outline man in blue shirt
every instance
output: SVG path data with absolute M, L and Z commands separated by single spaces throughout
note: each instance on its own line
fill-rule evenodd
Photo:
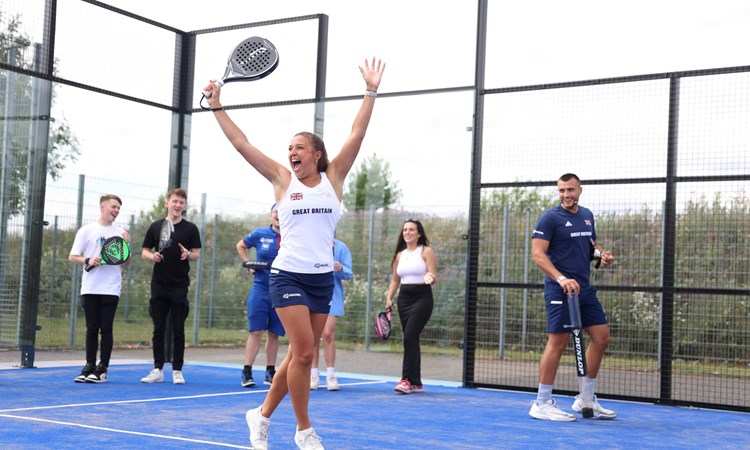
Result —
M 582 190 L 579 178 L 573 173 L 561 175 L 557 182 L 560 204 L 542 214 L 536 224 L 532 236 L 532 259 L 544 274 L 544 293 L 546 306 L 548 342 L 540 362 L 540 377 L 537 398 L 532 404 L 529 415 L 536 419 L 558 421 L 575 421 L 575 416 L 558 408 L 551 394 L 560 360 L 569 340 L 571 325 L 567 302 L 568 294 L 579 294 L 582 327 L 590 335 L 590 343 L 586 351 L 587 375 L 579 379 L 581 394 L 577 396 L 572 409 L 579 413 L 585 408 L 593 408 L 593 418 L 612 419 L 616 416 L 615 412 L 602 407 L 594 395 L 596 379 L 604 353 L 610 341 L 610 336 L 606 316 L 596 293 L 596 289 L 590 285 L 590 267 L 593 251 L 603 268 L 608 266 L 615 260 L 611 252 L 603 252 L 597 243 L 594 216 L 590 210 L 577 204 Z
M 285 331 L 277 314 L 271 303 L 269 291 L 269 271 L 272 263 L 277 256 L 280 242 L 280 229 L 278 212 L 274 203 L 270 215 L 272 223 L 269 227 L 256 229 L 239 241 L 235 246 L 245 268 L 249 260 L 248 249 L 256 248 L 256 256 L 255 261 L 268 263 L 268 268 L 258 269 L 247 268 L 248 273 L 254 276 L 253 286 L 248 296 L 247 303 L 248 326 L 249 334 L 246 343 L 241 386 L 250 388 L 256 384 L 252 375 L 252 366 L 259 350 L 263 332 L 267 330 L 266 353 L 266 370 L 264 384 L 271 385 L 275 372 L 275 365 L 277 357 L 279 344 L 279 336 L 284 336 Z

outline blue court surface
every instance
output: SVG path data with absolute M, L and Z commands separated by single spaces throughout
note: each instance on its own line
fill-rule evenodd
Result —
M 604 405 L 618 412 L 618 418 L 608 421 L 578 419 L 574 422 L 560 423 L 534 420 L 527 415 L 533 394 L 461 388 L 449 383 L 426 383 L 424 394 L 399 395 L 392 390 L 396 380 L 357 374 L 340 374 L 341 391 L 333 392 L 322 389 L 311 392 L 310 410 L 313 424 L 326 449 L 458 449 L 601 448 L 750 449 L 750 415 L 742 413 L 669 407 L 656 405 L 604 400 Z M 164 383 L 148 385 L 139 381 L 152 367 L 146 361 L 112 362 L 108 382 L 101 384 L 79 384 L 72 381 L 81 368 L 69 366 L 0 370 L 0 449 L 83 449 L 87 448 L 172 449 L 249 448 L 248 432 L 244 417 L 246 410 L 260 404 L 268 388 L 262 384 L 250 389 L 240 387 L 240 367 L 236 365 L 189 363 L 183 369 L 187 385 L 173 385 L 168 364 Z M 295 422 L 288 396 L 272 416 L 269 443 L 270 449 L 294 449 Z M 571 398 L 557 396 L 558 405 L 570 412 Z M 263 371 L 255 370 L 255 380 L 262 380 Z

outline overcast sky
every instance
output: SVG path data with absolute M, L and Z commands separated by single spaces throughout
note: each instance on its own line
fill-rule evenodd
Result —
M 678 0 L 613 2 L 544 0 L 528 2 L 490 0 L 486 88 L 494 88 L 662 72 L 750 65 L 747 48 L 750 37 L 750 2 L 735 0 L 691 1 Z M 365 89 L 357 68 L 365 57 L 376 55 L 389 64 L 379 91 L 392 92 L 473 85 L 474 77 L 477 7 L 472 0 L 427 0 L 363 2 L 347 0 L 290 0 L 267 2 L 240 0 L 102 0 L 108 4 L 186 31 L 321 13 L 330 16 L 327 96 L 359 95 Z M 392 176 L 402 189 L 404 208 L 427 207 L 458 211 L 468 206 L 471 147 L 473 92 L 379 100 L 358 163 L 374 152 L 391 163 Z M 58 95 L 57 113 L 65 116 L 80 139 L 83 154 L 79 163 L 65 171 L 95 176 L 114 154 L 126 156 L 120 164 L 131 182 L 165 187 L 168 170 L 168 148 L 171 134 L 169 113 L 64 87 Z M 272 195 L 270 185 L 237 156 L 209 114 L 193 114 L 190 165 L 190 191 L 243 200 L 236 208 L 265 208 Z M 273 40 L 282 54 L 279 69 L 266 79 L 251 83 L 238 83 L 224 87 L 226 102 L 242 103 L 313 97 L 315 22 L 261 28 L 252 32 Z M 263 151 L 286 164 L 286 147 L 294 132 L 313 129 L 312 105 L 231 114 L 251 139 Z M 227 54 L 249 31 L 243 30 L 218 37 L 200 37 L 196 71 L 196 106 L 200 87 L 223 72 Z M 326 105 L 325 141 L 333 157 L 347 135 L 359 102 L 336 102 Z M 138 36 L 109 32 L 107 24 L 87 23 L 87 28 L 100 26 L 118 42 L 100 43 L 108 48 L 137 45 Z M 152 71 L 155 83 L 171 88 L 171 54 L 165 55 L 170 72 L 157 71 L 144 62 L 144 71 Z M 81 25 L 70 17 L 59 26 L 61 35 Z M 101 102 L 117 111 L 116 119 L 90 106 Z M 59 1 L 58 12 L 64 15 L 73 0 Z M 148 91 L 148 83 L 134 82 L 134 87 Z M 25 7 L 25 0 L 0 0 Z M 68 70 L 63 57 L 62 71 Z

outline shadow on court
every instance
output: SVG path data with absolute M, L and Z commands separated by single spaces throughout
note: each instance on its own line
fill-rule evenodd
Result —
M 392 390 L 396 380 L 344 373 L 340 375 L 341 391 L 329 392 L 324 389 L 311 392 L 310 410 L 313 424 L 327 449 L 421 449 L 636 448 L 714 448 L 733 449 L 748 448 L 749 414 L 680 408 L 626 402 L 604 401 L 618 413 L 618 418 L 610 421 L 582 420 L 570 423 L 554 423 L 531 419 L 527 414 L 533 394 L 472 389 L 440 385 L 426 385 L 424 394 L 399 395 Z M 165 371 L 165 382 L 151 385 L 138 382 L 152 367 L 147 363 L 118 364 L 113 361 L 108 382 L 103 384 L 79 384 L 72 381 L 81 367 L 56 367 L 0 370 L 0 447 L 17 449 L 129 448 L 162 449 L 250 448 L 244 411 L 261 403 L 268 387 L 261 385 L 248 389 L 240 387 L 240 366 L 198 364 L 186 364 L 184 370 L 187 385 L 173 385 L 170 370 Z M 295 420 L 288 397 L 273 415 L 268 446 L 273 449 L 294 449 Z M 559 406 L 569 411 L 573 399 L 557 396 Z M 262 380 L 263 371 L 255 370 L 255 380 Z

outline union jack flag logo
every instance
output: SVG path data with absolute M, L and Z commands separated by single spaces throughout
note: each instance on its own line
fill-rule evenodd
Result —
M 295 200 L 302 200 L 303 198 L 303 194 L 301 193 L 293 193 L 291 194 L 290 195 L 290 200 L 294 201 Z
M 589 220 L 585 220 L 585 225 L 590 226 L 591 226 L 591 221 Z

